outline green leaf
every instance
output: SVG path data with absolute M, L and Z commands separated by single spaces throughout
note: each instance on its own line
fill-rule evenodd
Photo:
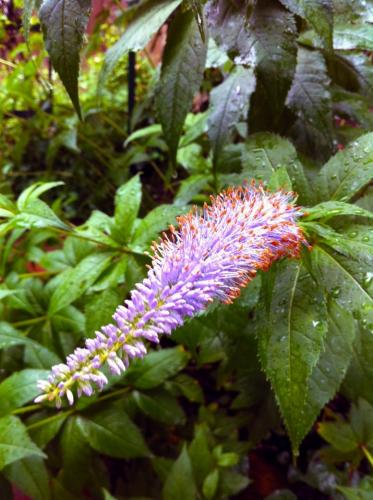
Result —
M 305 392 L 306 396 L 303 408 L 299 408 L 302 418 L 301 424 L 304 435 L 308 432 L 324 406 L 327 402 L 331 400 L 339 389 L 346 373 L 351 359 L 353 350 L 352 346 L 355 336 L 355 329 L 354 318 L 350 312 L 342 308 L 333 300 L 329 300 L 328 307 L 328 329 L 325 340 L 324 349 L 309 379 L 305 388 Z
M 68 269 L 62 274 L 60 283 L 54 291 L 51 297 L 49 305 L 49 315 L 53 315 L 60 310 L 73 302 L 89 289 L 101 274 L 108 266 L 112 259 L 112 254 L 108 253 L 94 253 L 86 257 L 74 268 Z
M 358 486 L 351 487 L 347 487 L 337 486 L 336 489 L 342 493 L 347 500 L 370 500 L 372 496 L 373 490 L 373 477 L 365 476 L 360 482 Z
M 363 50 L 373 50 L 373 25 L 366 23 L 362 24 L 351 24 L 339 26 L 335 26 L 333 35 L 334 39 L 333 45 L 335 50 L 354 50 L 358 49 Z
M 127 26 L 123 36 L 106 52 L 103 66 L 99 80 L 99 89 L 103 86 L 104 82 L 114 69 L 122 57 L 130 51 L 135 51 L 143 49 L 147 44 L 155 32 L 158 31 L 175 9 L 181 4 L 182 0 L 148 0 L 140 5 L 136 10 L 134 15 Z
M 34 500 L 48 500 L 51 498 L 50 494 L 48 473 L 43 460 L 37 456 L 30 456 L 12 463 L 4 468 L 3 473 L 7 478 L 27 495 Z
M 295 114 L 298 118 L 298 130 L 295 126 L 294 132 L 303 143 L 307 144 L 307 138 L 311 143 L 314 154 L 317 158 L 320 147 L 324 148 L 327 154 L 332 148 L 332 129 L 331 98 L 329 90 L 329 79 L 324 59 L 321 53 L 317 51 L 312 51 L 299 46 L 297 60 L 297 65 L 292 85 L 290 89 L 286 100 L 286 104 Z
M 156 387 L 160 385 L 169 378 L 175 375 L 185 367 L 189 359 L 189 354 L 180 347 L 176 347 L 161 350 L 149 353 L 144 359 L 133 363 L 126 373 L 126 380 L 138 389 L 148 389 Z
M 159 205 L 150 212 L 141 220 L 137 226 L 132 239 L 131 248 L 143 250 L 148 249 L 150 244 L 159 237 L 160 232 L 167 229 L 170 224 L 175 224 L 176 217 L 186 211 L 185 207 L 170 205 Z
M 22 19 L 24 35 L 26 43 L 29 44 L 30 22 L 34 9 L 35 9 L 36 0 L 24 0 L 23 13 Z
M 86 482 L 89 475 L 91 465 L 91 458 L 92 452 L 80 426 L 80 417 L 72 416 L 68 420 L 64 426 L 61 438 L 61 447 L 63 466 L 63 477 L 64 483 L 69 485 L 73 489 L 79 491 L 84 483 Z M 80 474 L 76 474 L 78 470 Z
M 277 272 L 272 290 L 265 298 L 266 308 L 261 313 L 259 328 L 259 349 L 261 361 L 265 372 L 272 385 L 291 438 L 295 454 L 304 435 L 302 421 L 303 416 L 298 409 L 303 407 L 306 396 L 305 387 L 324 347 L 324 339 L 327 329 L 327 322 L 326 305 L 319 287 L 299 262 L 291 262 L 286 265 L 282 265 Z
M 157 111 L 170 152 L 171 160 L 175 163 L 177 150 L 185 119 L 191 107 L 194 96 L 201 84 L 206 58 L 207 44 L 202 41 L 198 25 L 192 11 L 180 11 L 171 22 L 168 31 L 167 42 L 162 61 L 161 75 L 156 95 L 156 103 Z
M 52 182 L 37 182 L 33 184 L 24 190 L 20 195 L 17 200 L 17 206 L 20 211 L 26 210 L 30 202 L 34 201 L 40 197 L 43 193 L 48 191 L 54 188 L 64 184 L 64 182 L 60 181 L 56 181 Z
M 110 407 L 110 408 L 98 411 L 89 415 L 89 418 L 79 418 L 79 425 L 84 435 L 91 447 L 97 451 L 114 457 L 127 459 L 132 458 L 149 456 L 150 452 L 145 442 L 139 429 L 129 418 L 126 413 L 118 408 Z
M 0 383 L 0 416 L 6 415 L 15 409 L 34 399 L 40 392 L 37 386 L 37 381 L 41 379 L 46 379 L 49 372 L 45 370 L 40 370 L 26 369 L 19 372 L 14 373 Z
M 60 413 L 56 415 L 51 419 L 46 419 L 46 414 L 43 412 L 38 412 L 37 418 L 28 420 L 28 431 L 31 438 L 36 444 L 39 448 L 43 449 L 58 433 L 60 429 L 67 417 L 64 413 Z
M 305 220 L 310 221 L 320 219 L 326 220 L 333 217 L 346 215 L 351 216 L 358 216 L 362 217 L 373 218 L 373 213 L 367 210 L 360 208 L 359 206 L 343 202 L 335 201 L 327 201 L 319 204 L 313 207 L 307 209 L 307 214 Z
M 320 37 L 323 41 L 323 46 L 328 49 L 332 49 L 333 45 L 333 2 L 330 0 L 280 0 L 282 4 L 295 14 L 305 19 Z
M 185 424 L 186 418 L 184 413 L 177 401 L 176 398 L 165 391 L 157 390 L 145 394 L 137 391 L 133 391 L 133 397 L 137 405 L 144 414 L 153 420 L 161 422 L 167 425 L 180 425 Z
M 83 40 L 83 36 L 88 22 L 91 4 L 90 0 L 44 0 L 39 13 L 44 35 L 46 47 L 51 59 L 54 68 L 59 75 L 69 95 L 77 113 L 81 118 L 81 113 L 78 94 L 79 55 Z
M 373 179 L 373 133 L 369 133 L 360 137 L 355 141 L 351 143 L 342 151 L 340 151 L 329 160 L 322 168 L 316 180 L 316 187 L 320 201 L 333 199 L 334 200 L 348 201 L 358 192 Z
M 118 189 L 115 198 L 115 215 L 114 213 L 115 226 L 113 229 L 113 234 L 120 243 L 127 243 L 130 239 L 133 229 L 134 223 L 137 217 L 140 208 L 142 196 L 142 188 L 139 175 L 136 175 Z
M 296 65 L 296 25 L 293 15 L 284 9 L 279 3 L 272 0 L 264 2 L 256 2 L 252 15 L 246 28 L 246 50 L 253 60 L 256 68 L 257 82 L 256 92 L 253 96 L 249 125 L 251 130 L 256 131 L 267 130 L 281 130 L 281 120 L 283 116 L 285 100 L 293 78 Z M 244 59 L 251 58 L 245 54 Z
M 20 420 L 14 416 L 9 415 L 0 418 L 0 470 L 6 466 L 16 461 L 31 455 L 36 455 L 43 458 L 45 457 L 44 453 L 32 442 L 27 434 L 26 429 Z
M 186 446 L 184 446 L 178 458 L 174 463 L 164 484 L 162 500 L 173 500 L 177 498 L 180 500 L 195 500 L 197 492 L 190 460 Z
M 197 484 L 201 486 L 209 473 L 214 469 L 215 461 L 210 451 L 208 430 L 205 424 L 196 425 L 194 437 L 189 447 L 189 454 Z
M 218 469 L 214 469 L 213 471 L 209 473 L 205 479 L 203 484 L 202 491 L 204 495 L 207 499 L 212 499 L 215 495 L 217 491 L 219 482 L 219 471 Z
M 259 133 L 251 135 L 245 144 L 242 154 L 242 158 L 243 172 L 251 178 L 261 180 L 267 183 L 276 170 L 282 167 L 285 167 L 294 189 L 299 196 L 299 203 L 309 204 L 312 199 L 312 194 L 302 165 L 297 156 L 297 152 L 291 142 L 277 135 L 268 133 Z
M 114 290 L 110 288 L 101 293 L 95 294 L 89 298 L 85 306 L 86 326 L 86 335 L 89 337 L 93 337 L 96 331 L 102 326 L 111 322 L 112 320 L 112 316 L 116 308 L 122 302 L 122 297 L 118 290 Z
M 210 102 L 211 110 L 208 119 L 208 133 L 212 146 L 214 162 L 216 165 L 224 147 L 229 140 L 235 125 L 239 120 L 240 117 L 245 117 L 249 108 L 249 99 L 255 88 L 255 76 L 252 68 L 245 68 L 238 66 L 228 77 L 224 82 L 212 90 L 210 96 Z

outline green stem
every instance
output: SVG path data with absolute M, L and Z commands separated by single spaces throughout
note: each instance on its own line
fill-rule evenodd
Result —
M 373 467 L 373 457 L 369 450 L 363 445 L 361 448 L 370 465 Z
M 12 326 L 16 327 L 30 325 L 30 324 L 34 324 L 39 322 L 44 321 L 47 319 L 47 316 L 43 316 L 39 317 L 12 323 Z
M 62 417 L 66 417 L 72 414 L 76 410 L 71 409 L 63 412 L 58 413 L 57 415 L 53 415 L 49 417 L 47 417 L 29 425 L 27 427 L 28 430 L 37 428 L 46 424 L 50 422 L 61 418 Z
M 23 414 L 26 413 L 31 412 L 35 410 L 40 409 L 40 405 L 38 404 L 33 404 L 31 405 L 25 406 L 17 409 L 13 411 L 12 412 L 13 415 Z

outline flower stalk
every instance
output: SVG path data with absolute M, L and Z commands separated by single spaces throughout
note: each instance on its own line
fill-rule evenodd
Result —
M 168 334 L 183 323 L 186 317 L 191 317 L 205 309 L 209 303 L 215 300 L 230 303 L 239 295 L 241 288 L 254 278 L 258 270 L 267 270 L 273 262 L 283 257 L 298 257 L 301 244 L 306 244 L 303 234 L 296 222 L 301 213 L 299 208 L 294 205 L 295 194 L 282 192 L 270 193 L 262 187 L 252 184 L 247 186 L 231 188 L 212 198 L 209 206 L 205 204 L 202 209 L 195 208 L 188 214 L 177 219 L 178 228 L 170 227 L 170 231 L 152 246 L 152 264 L 144 281 L 137 284 L 131 294 L 131 298 L 118 307 L 113 316 L 113 323 L 102 327 L 93 339 L 87 339 L 84 348 L 77 348 L 66 360 L 66 364 L 54 365 L 47 381 L 39 381 L 39 387 L 44 393 L 36 398 L 35 402 L 54 401 L 59 408 L 65 396 L 71 406 L 76 396 L 91 395 L 97 390 L 102 390 L 108 381 L 101 368 L 106 364 L 112 373 L 118 375 L 127 369 L 132 358 L 144 358 L 147 350 L 144 342 L 159 343 L 159 335 Z

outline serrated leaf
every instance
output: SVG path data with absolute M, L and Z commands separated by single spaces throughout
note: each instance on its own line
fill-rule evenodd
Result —
M 142 187 L 140 178 L 137 174 L 127 182 L 118 188 L 115 198 L 115 210 L 114 217 L 115 225 L 112 231 L 113 234 L 120 243 L 127 243 L 130 238 L 136 218 L 137 218 L 141 203 L 142 195 Z
M 228 142 L 234 127 L 240 117 L 246 115 L 249 107 L 249 99 L 255 88 L 255 76 L 252 68 L 244 68 L 239 66 L 233 71 L 223 83 L 213 89 L 210 96 L 210 102 L 211 110 L 208 119 L 208 134 L 212 144 L 213 158 L 214 163 L 217 164 L 223 149 L 224 145 Z
M 318 197 L 320 201 L 333 199 L 334 200 L 348 201 L 361 189 L 373 179 L 373 133 L 369 133 L 360 137 L 355 141 L 351 143 L 342 151 L 340 151 L 329 160 L 322 168 L 316 180 L 316 188 L 318 192 Z
M 0 416 L 8 414 L 14 410 L 35 398 L 40 392 L 37 386 L 37 381 L 41 379 L 46 379 L 49 372 L 45 370 L 40 370 L 26 369 L 19 372 L 14 373 L 0 383 Z
M 126 373 L 126 380 L 131 383 L 134 387 L 141 389 L 150 389 L 158 386 L 168 379 L 176 374 L 184 368 L 189 359 L 189 354 L 179 347 L 175 347 L 176 348 L 163 349 L 159 351 L 149 353 L 143 360 L 133 363 Z
M 49 305 L 49 313 L 52 317 L 56 312 L 70 304 L 80 297 L 96 280 L 107 267 L 111 263 L 112 255 L 108 253 L 96 253 L 87 256 L 74 268 L 66 270 L 61 277 L 61 282 L 54 291 L 51 297 Z
M 332 146 L 332 127 L 331 98 L 329 88 L 330 81 L 328 76 L 325 62 L 321 53 L 317 51 L 312 51 L 302 47 L 298 48 L 297 64 L 293 82 L 288 94 L 286 101 L 286 105 L 293 111 L 298 118 L 298 123 L 299 131 L 295 126 L 294 131 L 299 141 L 309 148 L 308 140 L 311 144 L 313 152 L 316 157 L 321 145 L 325 150 L 325 154 L 331 150 Z M 323 151 L 321 148 L 320 156 Z
M 145 442 L 139 429 L 129 418 L 126 413 L 118 408 L 112 407 L 91 414 L 86 418 L 79 418 L 79 425 L 85 437 L 92 448 L 101 453 L 111 456 L 124 459 L 149 456 L 150 452 Z
M 355 336 L 355 329 L 354 318 L 350 312 L 341 308 L 335 301 L 330 300 L 328 304 L 328 330 L 325 339 L 324 349 L 307 383 L 305 390 L 306 397 L 304 407 L 301 411 L 302 415 L 301 425 L 303 433 L 303 437 L 308 432 L 324 406 L 330 400 L 331 400 L 339 389 L 346 373 L 351 359 L 353 350 L 352 346 Z
M 181 4 L 182 0 L 149 0 L 141 5 L 137 8 L 133 17 L 130 21 L 122 37 L 106 52 L 103 66 L 99 80 L 99 89 L 103 86 L 104 82 L 111 73 L 122 57 L 130 51 L 135 51 L 143 49 L 149 41 L 154 33 L 158 31 L 175 9 Z
M 39 13 L 40 18 L 42 25 L 46 47 L 51 59 L 54 68 L 59 75 L 69 95 L 77 113 L 81 118 L 81 113 L 78 93 L 79 55 L 83 40 L 83 36 L 88 22 L 91 4 L 90 0 L 44 0 Z
M 191 11 L 179 12 L 172 21 L 168 30 L 167 42 L 162 61 L 161 75 L 156 96 L 156 104 L 158 116 L 161 123 L 166 141 L 170 151 L 171 160 L 175 163 L 177 150 L 185 119 L 191 107 L 194 96 L 201 84 L 205 64 L 207 49 L 207 44 L 203 42 L 195 17 Z
M 267 183 L 278 168 L 285 167 L 287 171 L 294 189 L 298 194 L 300 204 L 308 204 L 312 200 L 313 196 L 304 172 L 303 166 L 299 160 L 295 149 L 291 142 L 277 135 L 268 133 L 259 133 L 251 135 L 245 144 L 242 154 L 242 162 L 243 172 L 247 174 L 249 178 L 254 178 Z
M 30 456 L 12 463 L 4 468 L 3 473 L 8 479 L 27 495 L 34 500 L 48 500 L 51 498 L 50 493 L 48 473 L 43 460 L 37 456 Z
M 327 329 L 327 320 L 326 305 L 319 287 L 299 262 L 293 262 L 281 266 L 276 274 L 274 285 L 270 294 L 265 297 L 266 310 L 261 312 L 259 327 L 259 349 L 262 365 L 267 376 L 270 380 L 290 435 L 295 453 L 304 435 L 302 424 L 303 415 L 299 411 L 303 407 L 306 395 L 304 388 L 319 358 L 324 346 L 324 339 Z
M 0 418 L 0 470 L 11 463 L 31 455 L 36 455 L 43 458 L 45 457 L 44 453 L 32 442 L 27 434 L 26 429 L 20 420 L 14 416 L 9 415 Z
M 173 500 L 177 498 L 181 500 L 195 500 L 197 492 L 190 460 L 186 446 L 184 446 L 178 458 L 174 463 L 164 484 L 162 496 L 163 500 Z

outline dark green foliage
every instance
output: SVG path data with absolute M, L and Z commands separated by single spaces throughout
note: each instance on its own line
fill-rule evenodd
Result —
M 0 151 L 0 398 L 0 498 L 13 499 L 12 485 L 34 500 L 90 498 L 104 499 L 228 499 L 241 492 L 244 498 L 323 498 L 372 499 L 373 439 L 373 231 L 373 129 L 372 96 L 373 9 L 371 1 L 323 0 L 142 0 L 128 9 L 102 12 L 93 30 L 85 37 L 89 2 L 84 0 L 52 0 L 40 2 L 26 0 L 22 10 L 0 15 Z M 298 260 L 283 260 L 253 280 L 232 305 L 212 304 L 206 312 L 188 320 L 142 360 L 134 361 L 123 376 L 112 377 L 104 392 L 58 410 L 49 405 L 33 405 L 37 380 L 104 324 L 109 323 L 115 309 L 146 274 L 151 243 L 194 204 L 201 205 L 220 189 L 254 179 L 272 190 L 294 190 L 304 213 L 300 223 L 310 244 Z M 137 51 L 136 106 L 130 117 L 127 108 L 127 52 Z M 45 46 L 56 74 L 48 72 L 39 24 L 43 27 Z M 166 45 L 159 65 L 155 62 L 161 53 L 153 48 L 161 41 Z M 10 36 L 23 23 L 24 40 Z

